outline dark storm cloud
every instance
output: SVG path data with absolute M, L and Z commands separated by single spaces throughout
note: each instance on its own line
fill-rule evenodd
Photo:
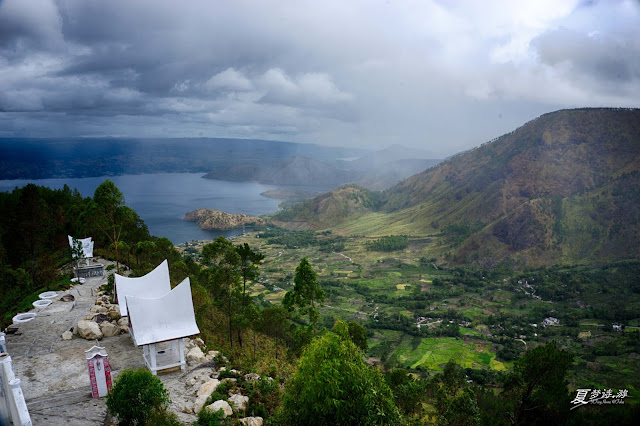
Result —
M 401 143 L 448 154 L 495 137 L 544 112 L 565 107 L 601 105 L 638 106 L 639 92 L 637 30 L 640 20 L 636 1 L 596 2 L 541 0 L 524 4 L 491 0 L 483 2 L 351 0 L 300 1 L 272 0 L 268 2 L 191 0 L 182 2 L 159 0 L 7 0 L 0 2 L 0 135 L 68 136 L 103 135 L 155 136 L 218 136 L 281 139 L 323 143 L 380 146 Z

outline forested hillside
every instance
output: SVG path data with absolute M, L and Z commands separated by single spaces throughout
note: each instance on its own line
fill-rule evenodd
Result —
M 462 263 L 478 262 L 489 265 L 508 259 L 543 264 L 601 259 L 608 261 L 640 257 L 640 247 L 635 243 L 640 236 L 640 199 L 637 192 L 640 169 L 640 109 L 580 109 L 560 111 L 543 115 L 510 133 L 470 151 L 458 155 L 428 170 L 410 177 L 379 195 L 377 209 L 366 214 L 344 215 L 337 221 L 327 221 L 321 216 L 311 217 L 307 209 L 292 210 L 278 216 L 295 223 L 303 220 L 316 229 L 329 226 L 342 233 L 356 232 L 375 236 L 396 233 L 418 236 L 443 236 L 441 252 L 450 254 L 450 259 Z M 306 203 L 331 203 L 326 194 Z M 351 208 L 359 213 L 362 208 Z

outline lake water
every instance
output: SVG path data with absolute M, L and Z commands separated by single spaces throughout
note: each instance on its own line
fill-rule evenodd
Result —
M 0 180 L 0 191 L 11 191 L 15 188 L 31 183 L 60 190 L 66 183 L 71 189 L 76 188 L 84 196 L 93 196 L 95 189 L 106 179 L 111 179 L 124 195 L 126 204 L 135 210 L 146 223 L 152 235 L 169 238 L 175 245 L 193 240 L 214 239 L 220 235 L 228 237 L 239 234 L 243 230 L 215 231 L 200 229 L 195 222 L 187 222 L 182 220 L 186 212 L 202 208 L 209 208 L 224 211 L 228 213 L 240 213 L 255 216 L 276 211 L 280 201 L 264 197 L 260 193 L 278 187 L 254 182 L 232 182 L 204 179 L 202 173 L 167 173 L 163 174 L 128 175 L 67 179 L 17 180 Z

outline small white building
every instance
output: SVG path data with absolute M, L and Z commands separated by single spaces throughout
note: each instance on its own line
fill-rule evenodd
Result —
M 121 315 L 128 316 L 126 297 L 129 296 L 144 298 L 157 298 L 162 296 L 171 291 L 168 263 L 166 259 L 149 273 L 141 277 L 128 277 L 117 274 L 114 274 L 115 278 L 115 291 Z
M 189 278 L 186 278 L 183 282 L 159 298 L 144 298 L 126 295 L 126 303 L 132 337 L 136 346 L 142 346 L 144 359 L 146 365 L 155 376 L 160 371 L 180 366 L 183 371 L 186 365 L 184 351 L 183 338 L 195 335 L 200 333 L 196 323 Z

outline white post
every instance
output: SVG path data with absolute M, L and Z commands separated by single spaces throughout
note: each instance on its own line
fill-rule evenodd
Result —
M 154 343 L 151 343 L 149 346 L 150 355 L 151 371 L 153 375 L 157 375 L 156 349 Z
M 11 358 L 5 353 L 0 355 L 0 424 L 4 425 L 8 425 L 11 421 L 10 398 L 10 391 L 9 384 L 10 378 L 8 377 L 7 370 L 11 372 L 11 369 L 5 367 L 5 363 L 11 363 Z
M 7 353 L 5 337 L 5 333 L 4 332 L 0 332 L 0 353 Z
M 13 421 L 14 425 L 27 426 L 32 426 L 32 424 L 28 410 L 26 404 L 23 393 L 20 386 L 20 379 L 16 378 L 9 383 L 12 392 L 13 402 L 12 407 L 12 411 L 15 410 L 15 416 L 13 416 Z
M 178 341 L 179 353 L 180 358 L 181 370 L 185 370 L 186 362 L 185 364 L 184 344 L 183 340 L 181 337 Z

